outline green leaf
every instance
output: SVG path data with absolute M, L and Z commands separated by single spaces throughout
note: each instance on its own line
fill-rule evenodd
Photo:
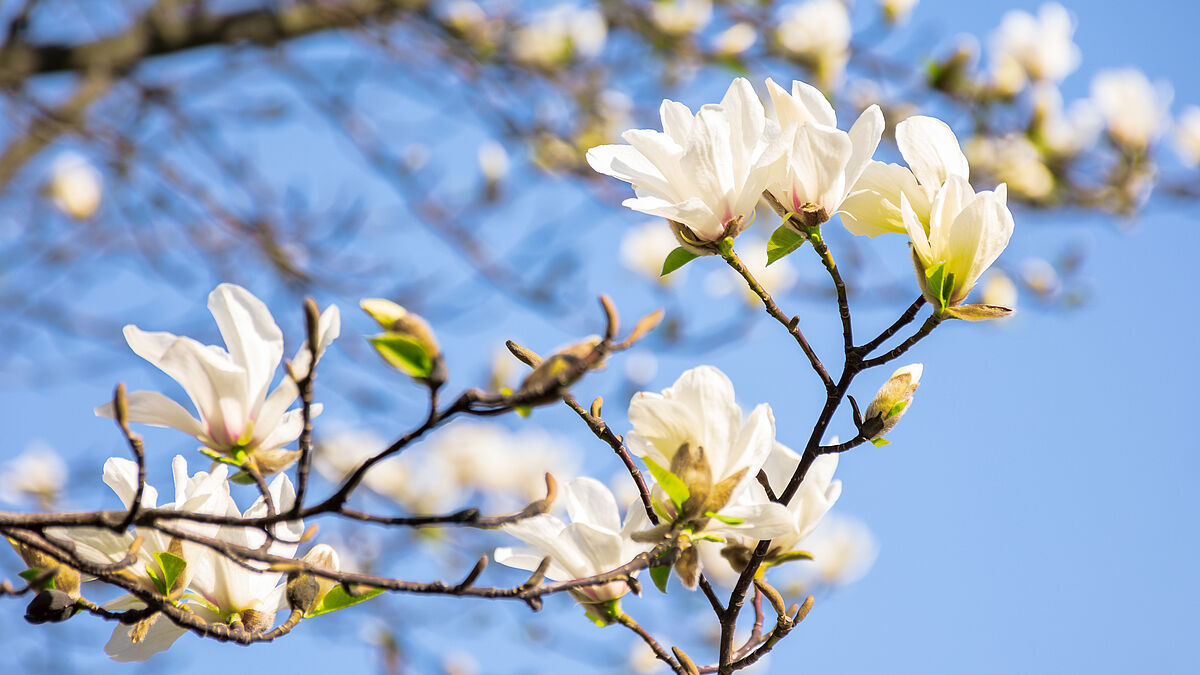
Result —
M 644 457 L 643 459 L 655 480 L 664 490 L 677 508 L 681 508 L 690 495 L 687 485 L 677 476 L 648 457 Z
M 147 565 L 145 569 L 148 576 L 150 578 L 159 594 L 164 596 L 168 594 L 165 584 L 160 571 L 156 570 L 153 566 Z
M 931 296 L 939 299 L 943 307 L 946 305 L 943 301 L 945 292 L 944 288 L 945 284 L 944 271 L 945 273 L 945 263 L 941 262 L 924 270 L 926 281 L 926 286 Z
M 406 335 L 385 333 L 368 339 L 376 350 L 388 364 L 412 377 L 420 379 L 428 379 L 433 367 L 433 359 L 420 342 Z
M 879 438 L 872 439 L 871 442 L 874 446 L 879 447 L 885 446 L 890 444 L 890 441 L 883 437 L 877 437 Z
M 722 515 L 718 513 L 707 511 L 704 515 L 711 518 L 714 518 L 727 525 L 739 525 L 745 523 L 744 519 L 740 518 Z
M 19 576 L 28 582 L 32 582 L 39 576 L 47 571 L 40 568 L 29 568 L 19 573 Z M 40 585 L 40 590 L 52 589 L 56 589 L 55 577 L 51 576 Z
M 676 270 L 699 256 L 689 251 L 682 246 L 672 250 L 665 259 L 659 276 L 665 276 Z
M 896 402 L 888 412 L 886 416 L 888 418 L 901 414 L 910 402 L 906 400 L 901 400 Z
M 798 234 L 785 225 L 781 225 L 772 234 L 767 245 L 767 266 L 793 252 L 805 242 L 806 238 Z
M 332 587 L 315 607 L 310 610 L 307 616 L 312 617 L 349 607 L 384 593 L 384 589 L 374 588 L 357 595 L 350 595 L 343 586 L 339 584 Z
M 778 555 L 771 559 L 769 565 L 773 566 L 797 560 L 813 560 L 812 554 L 808 552 L 800 550 L 794 550 Z
M 255 483 L 254 479 L 247 471 L 239 471 L 229 477 L 230 481 L 240 485 L 250 485 Z
M 671 565 L 662 565 L 649 568 L 649 574 L 656 587 L 664 594 L 667 592 L 667 585 L 671 571 Z
M 169 552 L 158 552 L 153 555 L 154 559 L 158 562 L 158 566 L 162 573 L 161 582 L 165 590 L 159 591 L 164 595 L 169 595 L 179 578 L 186 568 L 187 564 L 183 558 Z M 148 571 L 152 568 L 147 567 Z

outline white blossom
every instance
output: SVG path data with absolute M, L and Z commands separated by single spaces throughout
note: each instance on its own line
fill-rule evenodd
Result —
M 221 284 L 209 295 L 209 306 L 228 349 L 204 345 L 193 339 L 164 332 L 148 333 L 132 325 L 125 326 L 124 335 L 132 350 L 173 378 L 185 389 L 201 419 L 197 419 L 177 403 L 158 392 L 137 391 L 127 395 L 129 421 L 176 428 L 197 438 L 210 452 L 238 459 L 240 455 L 253 460 L 264 474 L 279 471 L 295 459 L 296 451 L 286 451 L 281 448 L 296 439 L 302 431 L 303 421 L 300 409 L 287 410 L 299 394 L 297 384 L 286 375 L 268 397 L 268 391 L 283 353 L 283 337 L 265 304 L 246 290 L 234 284 Z M 340 317 L 336 306 L 331 306 L 320 316 L 318 355 L 340 332 Z M 293 371 L 300 377 L 310 368 L 311 359 L 306 341 L 292 361 Z M 112 402 L 96 408 L 96 415 L 115 417 Z M 320 404 L 313 405 L 314 415 L 320 412 Z
M 663 32 L 672 35 L 684 35 L 698 31 L 708 24 L 712 16 L 712 0 L 657 0 L 650 6 L 650 18 L 656 27 Z
M 665 228 L 661 220 L 653 220 L 644 223 L 628 231 L 621 240 L 620 249 L 621 260 L 627 268 L 647 278 L 666 285 L 679 283 L 686 275 L 686 267 L 665 276 L 660 276 L 666 258 L 678 245 L 676 239 L 669 229 Z
M 1092 147 L 1105 124 L 1094 104 L 1088 99 L 1076 100 L 1065 111 L 1062 96 L 1057 86 L 1049 82 L 1041 82 L 1032 89 L 1035 109 L 1034 118 L 1039 142 L 1053 155 L 1061 157 L 1072 157 Z
M 751 23 L 739 22 L 730 26 L 716 35 L 713 40 L 713 49 L 718 54 L 726 56 L 736 56 L 750 49 L 756 43 L 758 35 L 756 27 Z
M 966 152 L 971 165 L 1007 184 L 1012 193 L 1036 200 L 1050 197 L 1055 187 L 1055 178 L 1043 161 L 1038 148 L 1024 134 L 1008 134 L 1000 137 L 977 136 L 968 141 Z
M 1019 296 L 1018 287 L 1004 270 L 992 269 L 984 280 L 981 293 L 981 301 L 986 304 L 1012 308 L 1016 309 Z
M 538 14 L 526 25 L 516 30 L 513 35 L 513 55 L 516 60 L 545 68 L 553 68 L 561 65 L 576 57 L 589 58 L 597 56 L 604 46 L 607 36 L 607 23 L 603 14 L 596 10 L 561 4 Z
M 1073 43 L 1074 23 L 1066 9 L 1057 3 L 1048 3 L 1041 6 L 1036 17 L 1022 10 L 1011 10 L 1005 14 L 1000 25 L 991 38 L 995 71 L 1002 73 L 1003 91 L 1013 93 L 1023 87 L 1026 80 L 1060 82 L 1078 67 L 1081 58 L 1079 48 Z
M 797 492 L 786 506 L 793 524 L 793 531 L 772 539 L 771 556 L 793 551 L 818 525 L 824 516 L 840 497 L 842 489 L 842 482 L 833 478 L 838 464 L 839 454 L 833 453 L 819 456 L 809 468 Z M 763 468 L 769 483 L 778 495 L 786 488 L 800 462 L 801 456 L 777 441 Z M 764 489 L 756 481 L 750 490 L 761 500 L 767 498 Z
M 631 534 L 649 527 L 649 521 L 639 501 L 631 502 L 623 526 L 616 501 L 611 492 L 600 482 L 592 478 L 582 477 L 568 482 L 562 490 L 570 521 L 566 523 L 553 514 L 544 514 L 502 526 L 504 531 L 531 545 L 534 549 L 497 548 L 493 556 L 496 561 L 509 566 L 532 571 L 538 567 L 543 557 L 548 556 L 552 559 L 546 571 L 547 578 L 558 581 L 591 577 L 611 571 L 631 561 L 636 555 L 651 548 L 649 544 L 633 542 Z M 625 581 L 614 581 L 601 585 L 581 587 L 570 591 L 575 598 L 585 604 L 602 603 L 620 598 L 630 590 Z
M 776 30 L 776 37 L 780 45 L 787 51 L 812 63 L 822 82 L 830 87 L 839 80 L 848 58 L 852 29 L 848 9 L 841 0 L 809 0 L 805 2 L 786 6 L 781 13 Z
M 488 183 L 498 183 L 507 176 L 509 169 L 509 157 L 503 145 L 494 141 L 488 141 L 479 146 L 477 154 L 478 163 L 482 174 Z
M 1091 86 L 1091 97 L 1104 121 L 1107 130 L 1115 141 L 1133 150 L 1144 150 L 1162 134 L 1169 122 L 1169 107 L 1173 94 L 1170 86 L 1165 83 L 1152 84 L 1142 72 L 1134 68 L 1100 71 L 1094 76 Z
M 918 0 L 879 0 L 880 5 L 887 20 L 893 23 L 901 23 L 905 21 L 918 3 Z
M 621 135 L 630 145 L 601 145 L 588 150 L 587 162 L 597 171 L 631 183 L 637 196 L 622 202 L 624 206 L 643 213 L 669 218 L 681 244 L 698 254 L 716 253 L 715 243 L 748 227 L 762 192 L 769 182 L 786 147 L 777 123 L 766 118 L 764 108 L 747 79 L 735 78 L 719 105 L 704 105 L 694 116 L 684 104 L 664 99 L 660 111 L 664 131 L 630 130 Z
M 1177 151 L 1180 157 L 1187 166 L 1194 167 L 1200 165 L 1200 106 L 1187 106 L 1178 117 L 1175 130 L 1175 142 Z
M 61 457 L 46 442 L 36 441 L 29 444 L 23 452 L 7 462 L 0 472 L 0 499 L 10 503 L 18 503 L 27 498 L 34 498 L 43 509 L 50 509 L 57 500 L 67 480 L 67 468 Z
M 103 190 L 103 180 L 99 171 L 84 156 L 69 152 L 58 156 L 51 169 L 51 177 L 48 187 L 50 195 L 56 207 L 73 218 L 83 220 L 90 218 L 98 209 L 101 202 Z
M 836 513 L 827 516 L 804 542 L 804 549 L 813 555 L 813 561 L 792 567 L 811 583 L 826 585 L 847 585 L 859 580 L 870 570 L 878 554 L 878 545 L 869 528 L 859 520 Z

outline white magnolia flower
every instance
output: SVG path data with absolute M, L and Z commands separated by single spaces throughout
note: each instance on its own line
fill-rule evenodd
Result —
M 569 476 L 575 473 L 575 451 L 548 433 L 535 430 L 512 432 L 497 424 L 460 422 L 448 426 L 430 445 L 429 456 L 443 463 L 445 473 L 460 487 L 459 495 L 480 492 L 493 505 L 507 507 L 541 498 L 546 494 L 545 473 L 551 473 L 556 476 Z
M 724 501 L 710 509 L 718 515 L 699 525 L 684 523 L 690 527 L 700 527 L 693 539 L 708 531 L 764 540 L 791 533 L 793 524 L 787 508 L 764 499 L 743 498 L 743 492 L 756 483 L 755 477 L 772 451 L 775 433 L 774 419 L 769 404 L 760 404 L 746 418 L 734 399 L 733 385 L 722 372 L 712 366 L 703 366 L 685 372 L 675 383 L 660 394 L 641 392 L 635 395 L 630 404 L 629 419 L 634 428 L 624 437 L 632 453 L 673 472 L 686 459 L 681 478 L 693 493 L 705 493 L 711 499 L 720 493 Z M 675 507 L 658 494 L 661 508 L 671 517 L 676 517 Z M 691 457 L 679 457 L 684 452 Z
M 1072 157 L 1091 147 L 1103 129 L 1104 123 L 1093 103 L 1086 99 L 1073 101 L 1069 108 L 1064 109 L 1062 96 L 1057 86 L 1049 82 L 1043 82 L 1036 85 L 1033 89 L 1035 127 L 1039 142 L 1052 154 L 1059 157 Z
M 887 20 L 893 23 L 901 23 L 905 21 L 917 4 L 919 0 L 880 0 L 880 5 Z
M 1100 71 L 1094 76 L 1091 86 L 1091 97 L 1105 123 L 1106 128 L 1115 141 L 1133 150 L 1145 149 L 1162 134 L 1169 122 L 1169 106 L 1174 94 L 1167 83 L 1152 84 L 1142 72 L 1134 68 Z
M 67 480 L 67 467 L 59 455 L 46 442 L 34 441 L 23 452 L 6 463 L 0 473 L 0 499 L 10 503 L 19 503 L 28 498 L 34 498 L 42 509 L 49 510 L 57 500 Z
M 200 417 L 199 421 L 184 408 L 159 392 L 138 391 L 127 395 L 129 421 L 176 428 L 197 438 L 212 452 L 237 459 L 243 453 L 265 473 L 277 472 L 295 460 L 296 451 L 286 451 L 281 448 L 296 439 L 302 431 L 303 422 L 300 409 L 287 410 L 299 393 L 296 383 L 287 375 L 268 397 L 268 391 L 283 353 L 283 336 L 264 303 L 240 286 L 222 283 L 210 295 L 208 304 L 228 349 L 202 344 L 190 338 L 163 332 L 149 333 L 129 324 L 123 331 L 132 350 L 183 385 Z M 320 316 L 318 356 L 339 333 L 340 321 L 337 306 L 331 306 Z M 298 377 L 307 373 L 311 359 L 306 341 L 291 363 Z M 114 417 L 113 403 L 96 408 L 96 415 Z M 320 405 L 313 405 L 314 414 L 320 413 Z
M 650 8 L 650 17 L 655 26 L 663 32 L 672 35 L 684 35 L 698 31 L 708 24 L 712 15 L 712 0 L 656 0 Z
M 818 206 L 824 214 L 818 216 L 818 224 L 834 214 L 871 161 L 884 128 L 883 116 L 877 104 L 868 107 L 847 133 L 838 129 L 833 107 L 818 89 L 800 81 L 793 81 L 791 94 L 768 78 L 767 87 L 774 105 L 776 118 L 791 142 L 785 173 L 768 186 L 768 190 L 787 210 L 798 212 Z
M 535 570 L 546 555 L 552 560 L 546 572 L 547 578 L 558 581 L 585 578 L 609 572 L 631 561 L 636 555 L 650 549 L 651 545 L 632 541 L 631 534 L 649 527 L 649 521 L 639 501 L 631 502 L 623 527 L 615 498 L 601 482 L 585 476 L 566 483 L 562 491 L 571 523 L 565 523 L 554 514 L 544 514 L 502 526 L 503 530 L 532 546 L 533 550 L 525 549 L 497 548 L 493 557 L 499 563 L 520 569 Z M 575 598 L 586 605 L 616 600 L 630 590 L 624 581 L 614 581 L 602 585 L 583 587 L 570 591 Z
M 1188 106 L 1178 117 L 1175 133 L 1176 148 L 1180 157 L 1188 167 L 1194 167 L 1200 164 L 1200 106 Z
M 607 23 L 602 13 L 593 9 L 585 9 L 564 4 L 551 8 L 535 16 L 531 22 L 515 31 L 513 37 L 513 55 L 518 61 L 546 68 L 552 68 L 562 65 L 575 57 L 590 58 L 597 56 L 603 48 L 607 35 Z
M 101 174 L 84 156 L 74 153 L 63 153 L 53 163 L 49 185 L 49 193 L 56 207 L 73 218 L 80 220 L 90 218 L 98 210 L 102 197 L 103 187 Z
M 794 525 L 793 531 L 772 540 L 770 558 L 792 551 L 817 527 L 823 517 L 841 496 L 842 481 L 833 479 L 838 463 L 838 453 L 820 455 L 809 468 L 797 492 L 786 507 Z M 800 462 L 801 456 L 777 441 L 763 468 L 769 482 L 775 492 L 780 493 L 786 488 Z M 756 481 L 750 489 L 757 494 L 759 499 L 766 499 L 765 491 Z
M 769 183 L 786 146 L 777 123 L 766 118 L 764 109 L 748 80 L 736 78 L 719 105 L 704 105 L 694 116 L 684 104 L 664 99 L 660 111 L 664 131 L 630 130 L 621 135 L 630 145 L 601 145 L 587 152 L 588 164 L 597 171 L 631 183 L 637 195 L 622 204 L 636 211 L 670 219 L 681 244 L 696 254 L 715 254 L 717 241 L 738 233 L 749 225 L 763 190 Z
M 151 592 L 161 592 L 151 575 L 161 576 L 163 571 L 158 556 L 166 553 L 182 558 L 186 565 L 170 591 L 173 598 L 179 597 L 205 565 L 212 552 L 198 544 L 170 537 L 153 528 L 139 528 L 134 532 L 115 533 L 107 528 L 49 528 L 46 533 L 51 539 L 70 539 L 83 559 L 100 564 L 111 563 L 126 557 L 136 535 L 143 537 L 135 563 L 125 570 L 126 576 Z M 177 455 L 172 462 L 175 486 L 174 501 L 159 506 L 157 489 L 150 485 L 144 486 L 141 507 L 225 516 L 232 501 L 227 480 L 228 466 L 220 464 L 210 473 L 201 471 L 189 477 L 185 458 Z M 104 649 L 116 661 L 144 661 L 169 647 L 187 631 L 160 615 L 132 625 L 118 625 Z M 118 495 L 126 509 L 133 503 L 138 484 L 136 463 L 122 458 L 110 458 L 104 465 L 103 481 Z M 217 525 L 178 520 L 171 527 L 199 536 L 213 537 L 220 531 Z M 146 607 L 135 595 L 127 594 L 105 604 L 106 610 L 119 611 Z
M 789 52 L 812 63 L 821 82 L 830 87 L 839 80 L 848 58 L 852 29 L 848 9 L 841 0 L 810 0 L 799 4 L 789 5 L 782 11 L 776 31 L 776 37 L 780 45 Z
M 901 210 L 913 247 L 913 256 L 919 283 L 926 298 L 938 311 L 961 304 L 983 272 L 996 260 L 1007 245 L 1015 224 L 1006 203 L 1006 185 L 1000 184 L 995 191 L 986 191 L 976 194 L 966 180 L 958 177 L 951 177 L 936 197 L 931 208 L 928 231 L 911 207 L 905 194 L 901 194 Z
M 1039 149 L 1023 134 L 1016 133 L 997 137 L 977 136 L 968 141 L 966 152 L 971 165 L 986 174 L 1006 183 L 1015 194 L 1035 200 L 1049 198 L 1055 186 L 1054 176 L 1042 159 Z
M 847 585 L 861 579 L 870 569 L 878 554 L 878 545 L 869 528 L 857 519 L 835 513 L 829 515 L 811 534 L 804 543 L 804 549 L 813 555 L 812 562 L 792 567 L 811 583 L 826 585 Z
M 687 268 L 680 269 L 666 276 L 660 276 L 664 262 L 668 256 L 679 244 L 668 228 L 664 228 L 661 220 L 653 220 L 642 224 L 628 231 L 622 239 L 620 246 L 620 253 L 622 261 L 627 268 L 647 278 L 666 285 L 678 283 L 686 276 Z
M 1006 273 L 998 269 L 990 271 L 982 286 L 981 301 L 986 304 L 1012 308 L 1016 309 L 1019 296 L 1019 290 L 1016 284 Z
M 1001 76 L 1000 80 L 1004 83 L 1003 90 L 1013 94 L 1023 87 L 1026 80 L 1060 82 L 1078 67 L 1081 57 L 1079 48 L 1072 41 L 1075 26 L 1067 10 L 1056 2 L 1041 5 L 1037 17 L 1023 10 L 1011 10 L 1005 14 L 999 27 L 991 37 L 995 72 L 1014 74 Z
M 903 193 L 921 223 L 928 223 L 931 206 L 938 192 L 951 176 L 966 180 L 969 176 L 969 165 L 952 130 L 942 121 L 931 117 L 913 116 L 897 124 L 895 134 L 898 147 L 908 167 L 871 160 L 841 206 L 842 220 L 847 229 L 853 233 L 873 237 L 886 232 L 905 233 L 905 228 L 900 209 L 900 198 Z
M 509 157 L 503 145 L 494 141 L 487 141 L 478 148 L 477 156 L 479 167 L 486 181 L 490 184 L 498 183 L 505 178 L 509 170 Z
M 756 43 L 758 35 L 756 27 L 752 23 L 738 22 L 717 34 L 713 40 L 713 48 L 716 53 L 725 56 L 736 56 L 750 49 Z

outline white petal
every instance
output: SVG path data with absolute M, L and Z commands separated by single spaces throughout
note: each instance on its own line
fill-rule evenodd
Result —
M 657 167 L 638 150 L 629 145 L 602 145 L 591 148 L 586 155 L 587 162 L 595 171 L 644 188 L 658 195 L 675 197 L 675 192 Z
M 585 523 L 613 533 L 619 532 L 621 527 L 617 503 L 610 490 L 601 482 L 589 477 L 581 477 L 568 482 L 564 488 L 564 495 L 570 520 L 577 523 Z
M 845 193 L 845 169 L 853 151 L 849 135 L 835 128 L 812 125 L 806 125 L 796 131 L 789 164 L 790 181 L 793 203 L 784 205 L 798 211 L 807 203 L 813 203 L 828 207 L 829 212 L 835 211 Z
M 895 132 L 897 143 L 902 155 L 918 181 L 928 191 L 937 190 L 949 176 L 958 176 L 964 179 L 969 178 L 969 169 L 967 161 L 952 130 L 945 122 L 932 117 L 915 116 L 898 123 Z
M 675 141 L 678 145 L 683 146 L 688 138 L 694 117 L 690 109 L 682 103 L 664 99 L 660 107 L 660 116 L 664 132 Z
M 208 306 L 217 323 L 223 339 L 234 362 L 242 366 L 247 374 L 248 400 L 252 405 L 265 398 L 268 388 L 283 354 L 283 336 L 265 304 L 247 290 L 235 284 L 223 283 L 216 287 L 209 296 Z
M 140 641 L 135 644 L 130 640 L 130 632 L 135 626 L 118 624 L 105 647 L 105 652 L 114 660 L 120 662 L 144 662 L 153 656 L 170 648 L 187 630 L 178 626 L 165 616 L 160 615 L 154 621 Z
M 205 434 L 204 426 L 179 404 L 158 392 L 138 391 L 127 394 L 128 421 L 133 422 L 175 428 L 201 440 Z M 111 402 L 95 408 L 95 414 L 102 417 L 115 418 L 114 404 Z
M 939 189 L 931 206 L 928 224 L 928 238 L 934 260 L 944 259 L 955 220 L 967 203 L 975 198 L 974 191 L 966 180 L 952 175 Z
M 125 507 L 129 508 L 135 498 L 138 481 L 138 472 L 136 463 L 130 460 L 115 457 L 107 460 L 104 465 L 103 476 L 103 482 L 111 488 L 121 500 Z M 157 503 L 157 492 L 155 488 L 147 484 L 143 489 L 142 506 L 146 508 L 154 508 Z
M 279 419 L 273 428 L 264 425 L 264 430 L 270 429 L 269 433 L 257 444 L 260 449 L 269 450 L 282 447 L 296 440 L 303 431 L 303 410 L 298 408 L 287 412 Z M 311 407 L 311 417 L 316 418 L 323 410 L 323 405 L 315 402 Z M 256 436 L 258 430 L 256 425 Z
M 955 221 L 949 244 L 951 259 L 946 271 L 956 274 L 955 289 L 952 302 L 960 302 L 965 297 L 981 274 L 996 260 L 1007 245 L 1014 227 L 1011 212 L 996 194 L 986 192 L 980 194 L 963 211 Z
M 784 505 L 773 503 L 737 504 L 726 506 L 718 513 L 728 518 L 741 519 L 743 523 L 736 525 L 727 525 L 715 519 L 709 522 L 708 531 L 722 532 L 755 540 L 789 536 L 795 531 L 792 513 Z
M 596 575 L 613 569 L 627 562 L 621 559 L 623 551 L 622 540 L 619 534 L 597 528 L 582 522 L 573 522 L 565 528 L 563 535 L 579 551 L 581 559 L 585 562 L 585 566 L 572 570 L 580 577 Z
M 667 218 L 687 225 L 697 236 L 706 241 L 713 241 L 724 235 L 723 225 L 708 205 L 699 198 L 690 198 L 683 202 L 673 203 L 651 196 L 639 193 L 638 197 L 625 200 L 622 205 L 633 210 L 655 216 Z
M 845 186 L 848 192 L 857 183 L 865 169 L 870 165 L 881 138 L 885 124 L 883 116 L 879 106 L 873 104 L 864 111 L 852 126 L 848 133 L 853 150 L 845 168 Z
M 529 549 L 516 549 L 508 547 L 495 548 L 493 558 L 496 562 L 511 567 L 531 571 L 535 571 L 547 554 Z M 545 573 L 547 578 L 556 581 L 568 580 L 573 577 L 559 565 L 552 560 Z
M 904 226 L 911 240 L 915 252 L 925 265 L 931 265 L 936 264 L 925 229 L 909 203 L 907 195 L 902 193 L 900 197 L 900 210 Z
M 772 411 L 769 405 L 764 403 L 756 407 L 747 418 L 736 441 L 725 456 L 720 458 L 710 455 L 710 461 L 713 465 L 714 479 L 719 480 L 734 473 L 743 467 L 747 469 L 733 493 L 735 497 L 747 486 L 756 481 L 757 474 L 772 451 L 775 441 L 775 424 Z
M 319 316 L 317 333 L 318 333 L 317 355 L 318 360 L 327 348 L 340 334 L 340 311 L 336 305 L 331 305 Z M 306 338 L 292 361 L 292 370 L 296 378 L 303 378 L 307 376 L 312 356 Z M 292 379 L 285 376 L 284 381 Z

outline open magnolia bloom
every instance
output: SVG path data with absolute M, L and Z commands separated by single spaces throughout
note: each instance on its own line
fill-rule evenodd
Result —
M 947 179 L 953 176 L 966 180 L 969 176 L 969 164 L 952 130 L 942 121 L 932 117 L 912 116 L 897 124 L 895 134 L 898 147 L 909 167 L 872 161 L 865 168 L 840 207 L 844 226 L 853 233 L 873 237 L 886 232 L 905 233 L 906 229 L 900 210 L 900 196 L 905 196 L 920 222 L 928 224 L 932 202 Z
M 601 145 L 588 150 L 587 161 L 594 170 L 632 184 L 637 196 L 622 203 L 633 210 L 669 219 L 681 246 L 696 255 L 716 254 L 719 240 L 737 234 L 749 225 L 762 192 L 770 182 L 787 147 L 777 123 L 766 118 L 763 106 L 749 81 L 739 77 L 733 81 L 719 105 L 706 104 L 694 115 L 684 104 L 664 99 L 660 109 L 663 131 L 629 130 L 621 135 L 630 145 Z
M 294 462 L 299 453 L 282 449 L 298 437 L 304 425 L 300 409 L 287 410 L 299 394 L 297 384 L 286 374 L 274 391 L 267 393 L 283 354 L 283 336 L 264 303 L 245 289 L 233 284 L 221 284 L 210 294 L 208 304 L 228 349 L 202 344 L 193 339 L 164 332 L 146 332 L 130 324 L 124 328 L 124 335 L 133 351 L 175 379 L 185 389 L 199 415 L 199 420 L 178 404 L 158 392 L 138 391 L 127 395 L 129 421 L 176 428 L 199 439 L 210 454 L 239 463 L 250 459 L 264 475 L 277 472 Z M 340 316 L 336 306 L 330 306 L 320 316 L 318 356 L 340 332 Z M 296 377 L 304 377 L 312 363 L 306 341 L 292 363 Z M 112 402 L 96 408 L 96 415 L 115 417 Z M 321 405 L 313 405 L 313 415 L 319 414 Z
M 709 365 L 686 371 L 673 385 L 659 394 L 640 392 L 633 397 L 628 415 L 634 429 L 625 436 L 631 452 L 643 458 L 658 484 L 652 497 L 663 522 L 651 531 L 639 534 L 639 539 L 654 541 L 676 534 L 685 545 L 676 567 L 684 584 L 694 588 L 699 569 L 696 551 L 685 546 L 688 541 L 705 537 L 740 536 L 755 540 L 787 535 L 793 531 L 793 521 L 787 509 L 763 496 L 745 495 L 775 444 L 775 423 L 769 405 L 761 403 L 746 418 L 735 401 L 733 385 L 721 371 Z
M 165 595 L 178 602 L 187 602 L 186 592 L 197 570 L 212 553 L 201 545 L 168 536 L 153 528 L 138 528 L 136 534 L 144 539 L 136 555 L 136 562 L 123 570 L 122 575 L 149 591 Z M 155 508 L 213 515 L 225 515 L 231 502 L 227 477 L 228 466 L 218 465 L 211 473 L 200 472 L 188 477 L 186 459 L 177 455 L 172 462 L 175 483 L 174 502 L 157 506 L 158 492 L 152 485 L 145 485 L 141 502 L 142 508 Z M 131 625 L 117 625 L 105 650 L 116 661 L 143 661 L 168 648 L 186 631 L 166 618 L 156 615 Z M 101 564 L 109 564 L 125 558 L 136 536 L 131 532 L 116 533 L 106 528 L 47 528 L 46 533 L 51 540 L 72 542 L 82 559 Z M 121 458 L 111 458 L 105 463 L 103 480 L 120 498 L 125 508 L 130 508 L 136 494 L 138 470 L 134 462 Z M 218 533 L 219 525 L 183 521 L 171 522 L 171 527 L 199 536 L 212 537 Z M 114 611 L 143 608 L 145 604 L 129 593 L 106 604 L 105 608 Z
M 809 468 L 797 492 L 786 507 L 793 524 L 792 532 L 773 538 L 766 559 L 767 564 L 779 564 L 793 559 L 808 558 L 807 553 L 796 549 L 816 527 L 841 495 L 842 482 L 833 479 L 838 463 L 838 454 L 820 455 Z M 801 460 L 801 456 L 777 441 L 762 469 L 774 491 L 781 493 L 790 481 Z M 755 542 L 751 540 L 730 542 L 721 552 L 739 574 L 748 562 Z M 756 481 L 742 498 L 748 501 L 765 501 L 768 494 Z
M 637 555 L 652 548 L 649 544 L 634 542 L 632 533 L 648 528 L 650 523 L 639 501 L 630 503 L 623 527 L 615 498 L 606 486 L 593 478 L 581 477 L 568 482 L 562 490 L 571 523 L 565 523 L 555 515 L 544 514 L 502 526 L 504 531 L 531 545 L 535 549 L 496 548 L 493 558 L 499 563 L 520 569 L 535 570 L 547 555 L 551 560 L 545 576 L 556 581 L 577 579 L 595 576 L 609 572 L 629 562 Z M 589 615 L 601 622 L 611 621 L 610 611 L 600 605 L 617 600 L 630 590 L 625 581 L 618 580 L 601 585 L 581 587 L 571 591 L 572 595 L 583 604 Z
M 902 217 L 912 242 L 913 259 L 919 284 L 925 297 L 937 311 L 951 317 L 972 320 L 995 318 L 1011 313 L 1010 309 L 987 305 L 961 305 L 980 276 L 998 257 L 1007 245 L 1014 227 L 1014 221 L 1006 203 L 1006 185 L 1001 183 L 995 191 L 986 191 L 976 194 L 966 180 L 952 175 L 938 193 L 932 205 L 927 230 L 903 193 L 900 197 Z
M 791 94 L 768 78 L 767 86 L 774 105 L 777 120 L 791 142 L 785 173 L 779 176 L 767 189 L 786 210 L 803 214 L 814 226 L 825 221 L 836 212 L 869 163 L 879 143 L 884 126 L 883 116 L 878 105 L 872 105 L 865 110 L 847 133 L 838 129 L 834 109 L 819 89 L 799 81 L 793 81 Z

